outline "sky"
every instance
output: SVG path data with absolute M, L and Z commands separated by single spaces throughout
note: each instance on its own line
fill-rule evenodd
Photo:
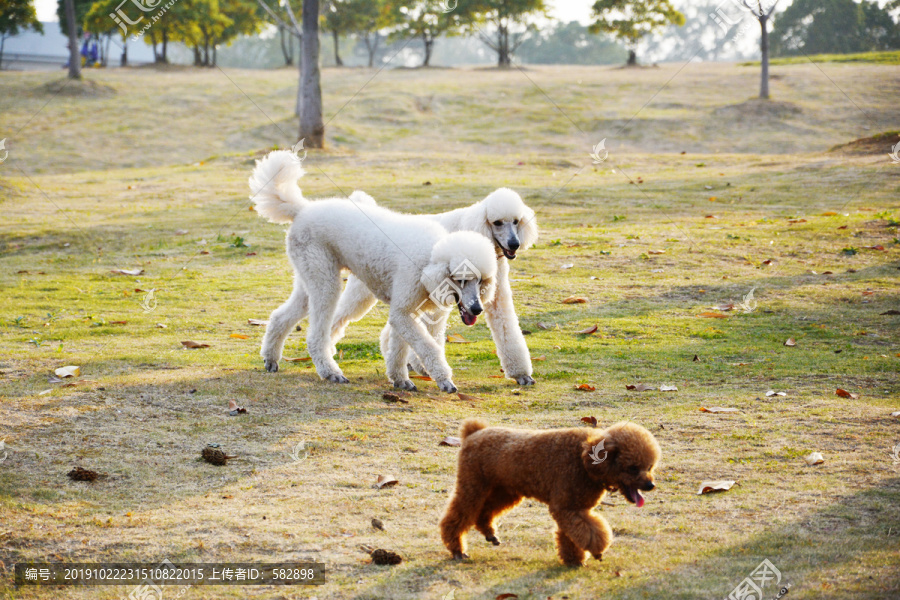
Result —
M 551 14 L 558 19 L 565 21 L 578 20 L 584 22 L 588 21 L 590 10 L 594 0 L 552 0 L 547 3 L 551 5 Z M 35 0 L 35 5 L 37 13 L 38 19 L 43 22 L 57 21 L 56 11 L 57 11 L 58 0 Z

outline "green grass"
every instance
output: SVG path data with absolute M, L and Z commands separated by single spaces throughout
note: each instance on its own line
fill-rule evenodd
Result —
M 872 52 L 845 54 L 817 54 L 806 56 L 777 57 L 770 59 L 770 65 L 797 65 L 811 62 L 818 63 L 866 63 L 884 65 L 900 65 L 900 51 L 882 51 L 880 52 Z M 741 62 L 741 66 L 760 66 L 760 61 Z
M 263 331 L 246 320 L 263 319 L 287 297 L 292 283 L 281 229 L 249 212 L 247 181 L 255 157 L 295 142 L 291 108 L 296 72 L 188 70 L 120 70 L 88 74 L 117 91 L 113 97 L 52 96 L 39 90 L 57 74 L 1 73 L 0 130 L 8 133 L 9 159 L 0 166 L 0 432 L 9 456 L 0 465 L 0 598 L 122 598 L 127 587 L 13 589 L 11 566 L 20 560 L 103 561 L 319 560 L 328 564 L 327 585 L 314 589 L 194 587 L 186 598 L 444 598 L 453 589 L 458 600 L 514 593 L 523 599 L 723 598 L 766 557 L 792 585 L 788 598 L 890 598 L 900 591 L 900 468 L 890 456 L 900 438 L 899 317 L 882 313 L 898 309 L 900 179 L 885 151 L 870 155 L 828 150 L 877 130 L 897 129 L 896 66 L 821 64 L 778 68 L 772 91 L 787 110 L 745 114 L 757 76 L 734 65 L 694 64 L 631 72 L 601 68 L 531 68 L 524 74 L 483 70 L 383 71 L 353 98 L 374 72 L 326 70 L 323 78 L 330 147 L 309 153 L 302 188 L 309 198 L 366 190 L 382 204 L 402 211 L 431 212 L 469 204 L 501 185 L 514 187 L 537 212 L 542 239 L 510 265 L 517 308 L 533 358 L 538 386 L 522 389 L 502 377 L 487 328 L 452 321 L 449 329 L 474 343 L 446 345 L 456 384 L 475 401 L 440 394 L 429 381 L 405 404 L 389 403 L 377 338 L 388 311 L 380 304 L 337 345 L 349 386 L 323 384 L 308 362 L 284 363 L 278 374 L 263 373 L 258 351 Z M 546 507 L 527 501 L 503 520 L 497 549 L 470 535 L 472 561 L 453 564 L 440 543 L 437 524 L 454 483 L 457 449 L 437 445 L 469 415 L 526 428 L 581 426 L 590 414 L 605 424 L 629 418 L 651 429 L 664 450 L 655 490 L 640 511 L 616 496 L 600 509 L 618 536 L 603 561 L 575 571 L 558 566 Z M 394 568 L 371 566 L 360 544 L 396 550 L 406 560 Z M 240 458 L 221 468 L 196 461 L 203 446 L 214 441 Z M 76 465 L 107 472 L 110 478 L 90 484 L 70 482 L 64 474 Z M 83 368 L 74 388 L 48 382 L 47 374 L 66 364 Z M 701 480 L 737 479 L 729 493 L 696 496 Z M 305 358 L 304 324 L 288 339 L 285 356 Z M 752 289 L 756 304 L 706 319 L 717 305 L 743 302 Z M 626 391 L 637 382 L 678 385 L 678 392 Z M 588 153 L 606 137 L 609 161 L 594 166 Z M 373 488 L 382 473 L 399 478 L 396 488 Z M 698 410 L 710 406 L 736 407 L 741 413 L 715 415 Z M 809 468 L 802 457 L 822 451 L 826 464 Z M 247 415 L 228 417 L 230 399 L 249 409 Z M 307 459 L 294 462 L 291 451 L 306 441 Z M 210 344 L 209 349 L 183 350 L 185 339 Z M 586 304 L 561 304 L 570 294 L 587 298 Z M 858 399 L 837 397 L 837 387 L 861 394 Z M 114 274 L 112 270 L 144 268 L 140 276 Z M 154 290 L 156 308 L 145 311 L 147 291 Z M 385 522 L 385 533 L 370 527 L 373 516 Z M 597 323 L 595 335 L 576 334 Z

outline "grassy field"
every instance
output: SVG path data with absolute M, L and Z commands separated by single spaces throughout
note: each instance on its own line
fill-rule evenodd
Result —
M 807 63 L 773 68 L 773 102 L 751 101 L 758 73 L 736 65 L 664 65 L 657 69 L 533 68 L 526 70 L 325 70 L 323 78 L 329 148 L 307 155 L 306 196 L 345 195 L 358 188 L 398 211 L 432 212 L 467 205 L 500 186 L 514 187 L 537 212 L 542 239 L 512 264 L 517 307 L 535 363 L 536 387 L 522 389 L 502 377 L 487 328 L 451 321 L 450 330 L 472 343 L 447 345 L 455 383 L 474 401 L 441 394 L 426 381 L 406 404 L 389 403 L 377 336 L 387 312 L 380 305 L 337 346 L 350 386 L 323 384 L 307 362 L 284 363 L 277 374 L 264 373 L 258 351 L 263 332 L 247 319 L 263 319 L 288 296 L 291 284 L 281 229 L 249 212 L 247 180 L 255 158 L 296 141 L 292 107 L 296 72 L 180 69 L 90 72 L 91 86 L 58 86 L 58 73 L 0 73 L 0 134 L 10 155 L 0 167 L 0 439 L 7 445 L 0 472 L 0 598 L 122 599 L 130 587 L 14 588 L 13 563 L 32 560 L 180 562 L 317 560 L 327 564 L 327 583 L 319 588 L 193 587 L 183 598 L 475 599 L 515 593 L 520 599 L 724 598 L 765 558 L 779 568 L 790 599 L 876 599 L 900 596 L 900 420 L 890 415 L 900 409 L 900 242 L 900 165 L 891 163 L 889 145 L 874 154 L 829 150 L 853 140 L 900 128 L 900 66 Z M 501 522 L 499 549 L 470 534 L 470 561 L 455 564 L 441 545 L 437 524 L 454 483 L 457 449 L 437 445 L 469 415 L 517 428 L 578 427 L 588 415 L 605 424 L 628 418 L 651 429 L 663 449 L 656 489 L 639 510 L 616 494 L 599 508 L 617 535 L 603 562 L 572 571 L 556 561 L 552 521 L 543 505 L 527 501 Z M 360 545 L 393 549 L 405 558 L 399 567 L 374 567 Z M 219 468 L 199 461 L 200 449 L 212 442 L 240 457 Z M 700 482 L 716 478 L 738 481 L 729 492 L 697 496 Z M 71 482 L 65 474 L 76 465 L 109 474 L 94 483 Z M 48 382 L 49 373 L 68 364 L 82 367 L 73 384 Z M 304 333 L 294 333 L 284 355 L 305 358 Z M 596 166 L 588 154 L 604 138 L 611 156 Z M 678 386 L 675 392 L 625 390 L 638 383 Z M 376 490 L 375 479 L 390 473 L 397 486 Z M 227 416 L 230 400 L 247 407 L 247 415 Z M 822 452 L 825 464 L 807 466 L 805 455 Z M 713 406 L 737 408 L 737 414 L 700 412 Z M 184 350 L 185 340 L 209 344 L 208 349 Z M 585 304 L 561 304 L 571 294 L 586 298 Z M 114 274 L 116 269 L 144 269 L 140 276 Z
M 771 65 L 787 65 L 806 64 L 811 62 L 818 63 L 865 63 L 885 65 L 900 65 L 900 51 L 881 51 L 850 54 L 817 54 L 808 56 L 778 57 L 771 59 Z M 758 66 L 760 61 L 742 63 L 742 66 Z

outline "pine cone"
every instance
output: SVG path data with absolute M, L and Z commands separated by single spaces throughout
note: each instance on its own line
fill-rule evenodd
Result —
M 212 447 L 208 446 L 203 449 L 201 453 L 202 458 L 207 462 L 219 466 L 227 465 L 227 460 L 236 457 L 228 455 L 218 447 Z
M 376 549 L 371 554 L 373 564 L 380 565 L 396 565 L 402 563 L 402 557 L 394 552 L 382 549 Z
M 74 481 L 95 481 L 99 476 L 98 472 L 78 467 L 74 467 L 71 471 L 67 473 L 67 476 Z

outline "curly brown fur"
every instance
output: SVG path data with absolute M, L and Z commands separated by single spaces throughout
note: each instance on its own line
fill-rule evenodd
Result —
M 470 418 L 461 425 L 460 433 L 463 441 L 459 456 L 457 486 L 440 525 L 443 542 L 455 559 L 467 558 L 465 534 L 473 525 L 491 544 L 500 545 L 494 526 L 500 515 L 516 506 L 524 496 L 546 503 L 558 527 L 556 534 L 558 554 L 567 566 L 583 565 L 587 552 L 599 560 L 612 542 L 612 531 L 604 518 L 591 512 L 608 491 L 618 490 L 628 501 L 640 507 L 645 502 L 640 492 L 654 490 L 653 471 L 660 457 L 660 448 L 652 433 L 634 423 L 620 422 L 604 430 L 582 428 L 531 431 L 488 427 L 484 421 Z

